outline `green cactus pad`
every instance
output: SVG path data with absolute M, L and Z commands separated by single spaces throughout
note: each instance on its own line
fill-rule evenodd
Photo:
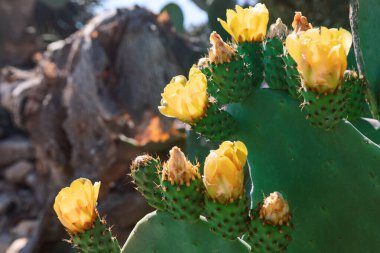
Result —
M 322 128 L 326 130 L 331 130 L 344 118 L 346 118 L 346 106 L 348 89 L 346 88 L 345 83 L 333 93 L 327 94 L 320 94 L 313 91 L 306 91 L 305 89 L 301 89 L 300 93 L 304 99 L 302 106 L 306 114 L 306 118 L 310 121 L 311 125 L 316 126 Z
M 211 79 L 217 86 L 219 91 L 222 95 L 228 99 L 228 103 L 244 101 L 244 100 L 249 94 L 253 92 L 256 83 L 255 83 L 250 75 L 246 66 L 241 58 L 236 56 L 237 57 L 229 62 L 220 64 L 210 63 L 208 67 L 211 74 Z
M 222 105 L 228 104 L 229 103 L 229 99 L 223 94 L 216 83 L 212 80 L 212 76 L 209 68 L 207 67 L 203 67 L 205 68 L 200 68 L 200 69 L 202 72 L 207 78 L 207 91 L 208 95 L 216 99 L 217 103 L 217 104 Z
M 206 115 L 202 119 L 191 125 L 193 130 L 200 134 L 204 137 L 213 141 L 220 141 L 224 140 L 231 139 L 236 130 L 237 126 L 234 120 L 229 113 L 221 109 L 219 109 L 218 105 L 214 103 L 210 103 L 208 107 Z
M 273 89 L 287 89 L 288 87 L 284 81 L 286 78 L 285 66 L 283 58 L 284 49 L 283 48 L 283 43 L 281 39 L 277 38 L 266 39 L 264 46 L 264 69 L 265 79 L 269 87 Z
M 300 100 L 301 100 L 300 87 L 301 89 L 301 81 L 299 73 L 297 69 L 297 65 L 293 58 L 287 53 L 285 53 L 283 57 L 283 60 L 285 64 L 285 68 L 286 74 L 285 81 L 287 85 L 289 94 L 295 99 Z
M 378 109 L 376 111 L 380 110 L 380 73 L 379 69 L 380 61 L 380 49 L 379 45 L 380 35 L 380 22 L 378 22 L 380 7 L 378 0 L 356 0 L 350 2 L 353 4 L 357 3 L 359 9 L 358 17 L 353 18 L 357 18 L 358 28 L 358 34 L 360 38 L 360 43 L 355 46 L 360 47 L 364 62 L 365 72 L 363 69 L 364 74 L 368 81 L 368 85 L 372 91 L 375 95 Z M 355 44 L 359 42 L 354 41 Z
M 160 212 L 160 213 L 152 212 L 139 221 L 130 235 L 120 253 L 159 253 L 163 252 L 168 253 L 201 253 L 205 252 L 222 253 L 249 253 L 248 247 L 244 242 L 238 241 L 231 241 L 225 240 L 209 230 L 208 223 L 202 218 L 195 223 L 189 224 L 185 222 L 173 219 L 173 217 L 167 213 Z
M 94 222 L 93 227 L 81 233 L 71 234 L 71 241 L 76 248 L 77 248 L 79 252 L 84 253 L 102 253 L 106 252 L 113 253 L 120 253 L 120 247 L 115 237 L 113 238 L 109 228 L 107 228 L 105 221 L 99 219 L 98 217 Z
M 135 158 L 131 166 L 131 175 L 137 187 L 136 189 L 144 196 L 148 203 L 148 204 L 157 209 L 162 211 L 166 209 L 165 202 L 162 201 L 162 191 L 160 185 L 159 175 L 162 170 L 162 166 L 159 159 L 155 159 L 148 155 L 143 155 Z
M 161 184 L 163 191 L 164 199 L 167 205 L 167 211 L 173 215 L 175 219 L 183 220 L 187 222 L 196 222 L 199 218 L 202 213 L 204 208 L 203 185 L 201 178 L 196 178 L 191 181 L 190 185 L 182 184 L 184 185 L 178 185 L 172 184 L 167 180 L 162 179 Z
M 310 126 L 299 111 L 299 103 L 291 99 L 286 93 L 269 89 L 262 89 L 257 91 L 242 104 L 231 104 L 228 109 L 240 126 L 237 133 L 239 140 L 243 141 L 249 150 L 248 159 L 254 190 L 252 197 L 254 205 L 274 189 L 284 193 L 294 212 L 293 222 L 296 226 L 287 252 L 300 253 L 343 252 L 347 253 L 366 252 L 377 252 L 380 247 L 380 228 L 378 220 L 380 211 L 380 147 L 364 136 L 348 122 L 341 121 L 332 132 Z
M 261 207 L 262 203 L 259 203 L 256 207 L 252 212 L 250 217 L 251 219 L 247 234 L 243 238 L 251 247 L 251 252 L 263 253 L 266 252 L 286 252 L 288 246 L 291 240 L 291 234 L 294 229 L 294 227 L 291 223 L 287 225 L 280 225 L 276 226 L 263 222 L 259 217 L 259 211 Z
M 255 86 L 260 86 L 264 78 L 264 74 L 263 53 L 263 43 L 261 42 L 245 42 L 241 43 L 237 43 L 237 51 L 239 55 L 243 58 L 244 62 L 247 66 L 248 70 L 251 74 L 252 81 Z
M 214 231 L 220 235 L 225 239 L 234 240 L 243 235 L 246 231 L 249 220 L 249 204 L 247 199 L 244 195 L 243 197 L 238 199 L 231 203 L 226 204 L 218 203 L 215 201 L 206 197 L 205 204 L 205 213 L 208 221 L 210 225 L 212 231 Z
M 364 109 L 366 105 L 365 94 L 364 90 L 365 90 L 364 80 L 363 78 L 359 78 L 357 74 L 353 71 L 346 71 L 345 76 L 345 78 L 346 86 L 349 92 L 348 93 L 348 99 L 346 107 L 346 111 L 347 115 L 349 121 L 354 121 L 361 117 L 364 113 Z

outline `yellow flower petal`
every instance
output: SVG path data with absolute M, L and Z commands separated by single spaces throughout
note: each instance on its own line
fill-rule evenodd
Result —
M 286 37 L 286 48 L 290 55 L 297 63 L 300 62 L 301 62 L 301 51 L 299 50 L 300 48 L 300 41 L 295 33 L 293 33 Z
M 338 33 L 339 35 L 340 43 L 343 45 L 346 55 L 348 55 L 352 44 L 352 36 L 350 32 L 342 28 L 340 28 Z
M 341 84 L 343 75 L 347 67 L 347 55 L 352 43 L 352 37 L 350 33 L 343 29 L 329 29 L 325 27 L 314 28 L 288 35 L 286 42 L 286 46 L 287 50 L 297 64 L 297 68 L 302 78 L 304 88 L 312 89 L 320 93 L 328 92 L 332 92 L 338 88 Z
M 226 12 L 226 21 L 218 19 L 222 26 L 232 37 L 235 42 L 247 42 L 256 41 L 261 42 L 266 35 L 267 27 L 269 19 L 269 12 L 264 4 L 256 4 L 256 7 L 243 8 L 238 5 L 235 6 L 235 11 L 228 9 Z
M 158 108 L 163 115 L 170 117 L 174 117 L 186 123 L 192 123 L 200 119 L 206 112 L 208 104 L 207 89 L 207 77 L 194 65 L 189 72 L 189 81 L 183 76 L 174 77 L 170 83 L 164 88 L 164 92 L 160 95 L 162 96 L 161 104 Z
M 220 145 L 218 149 L 210 152 L 205 161 L 204 170 L 204 177 L 203 181 L 207 191 L 207 195 L 221 203 L 226 203 L 239 197 L 240 197 L 243 192 L 244 173 L 243 168 L 245 164 L 247 151 L 245 145 L 241 142 L 235 142 L 225 141 Z

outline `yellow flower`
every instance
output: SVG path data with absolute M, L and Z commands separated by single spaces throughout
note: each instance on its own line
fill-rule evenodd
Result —
M 233 38 L 235 42 L 252 42 L 250 41 L 260 42 L 263 40 L 266 34 L 269 18 L 269 14 L 268 10 L 264 4 L 259 3 L 254 6 L 256 7 L 243 8 L 237 5 L 236 6 L 236 12 L 230 9 L 226 11 L 227 22 L 220 19 L 218 19 L 222 26 Z
M 347 66 L 347 58 L 352 42 L 352 35 L 346 30 L 341 28 L 339 29 L 329 29 L 325 27 L 321 27 L 320 29 L 314 28 L 308 30 L 290 34 L 286 40 L 286 47 L 292 58 L 296 61 L 298 70 L 300 72 L 302 79 L 304 88 L 314 90 L 320 93 L 332 92 L 340 86 L 344 72 Z
M 189 81 L 183 76 L 175 76 L 165 88 L 162 94 L 161 106 L 158 107 L 159 111 L 164 115 L 170 117 L 174 117 L 186 123 L 193 123 L 203 117 L 206 112 L 208 103 L 207 88 L 207 78 L 194 64 L 189 73 Z
M 199 164 L 193 165 L 185 156 L 181 149 L 175 146 L 169 151 L 170 157 L 168 161 L 164 163 L 163 168 L 163 180 L 169 180 L 172 184 L 181 185 L 183 184 L 190 185 L 191 181 L 197 178 L 200 178 L 200 175 L 198 171 Z
M 205 160 L 203 181 L 209 196 L 221 203 L 227 203 L 233 201 L 242 195 L 244 191 L 244 173 L 243 169 L 245 165 L 248 152 L 246 147 L 243 142 L 237 141 L 238 142 L 225 141 L 220 145 L 219 149 L 211 151 Z
M 98 196 L 100 186 L 100 182 L 96 182 L 93 186 L 90 180 L 83 178 L 81 178 L 76 180 L 71 183 L 70 187 L 66 187 L 61 190 L 55 198 L 54 209 L 59 219 L 62 224 L 69 232 L 73 233 L 82 232 L 86 230 L 91 227 L 93 223 L 97 216 L 96 208 L 96 204 Z

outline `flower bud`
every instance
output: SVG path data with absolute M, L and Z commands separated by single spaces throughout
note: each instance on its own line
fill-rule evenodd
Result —
M 286 25 L 284 24 L 280 18 L 278 18 L 275 23 L 270 26 L 267 37 L 270 38 L 278 38 L 282 40 L 285 39 L 288 34 L 288 29 Z
M 198 69 L 206 68 L 208 65 L 210 61 L 208 57 L 204 57 L 202 59 L 201 57 L 198 61 L 197 66 Z
M 295 33 L 301 32 L 302 31 L 306 31 L 312 28 L 313 28 L 311 24 L 311 23 L 308 22 L 307 17 L 304 16 L 303 17 L 301 12 L 295 12 L 295 15 L 293 20 L 292 25 L 293 28 Z
M 281 193 L 277 192 L 273 192 L 266 199 L 265 197 L 264 203 L 261 208 L 259 213 L 260 217 L 260 219 L 272 225 L 283 225 L 287 224 L 291 217 L 290 213 L 289 212 L 289 207 L 288 203 L 283 197 Z
M 90 180 L 84 178 L 80 178 L 72 182 L 70 186 L 62 189 L 55 198 L 54 209 L 60 221 L 65 228 L 71 233 L 83 232 L 91 227 L 93 223 L 97 216 L 96 208 L 96 204 L 99 192 L 100 182 L 96 182 L 93 186 Z
M 226 203 L 231 202 L 240 197 L 244 192 L 244 173 L 243 169 L 245 165 L 248 151 L 245 145 L 241 141 L 235 142 L 225 141 L 220 145 L 219 149 L 211 151 L 206 159 L 204 169 L 204 176 L 203 181 L 209 197 L 221 203 Z
M 313 90 L 319 93 L 330 93 L 336 90 L 341 85 L 344 72 L 347 66 L 347 58 L 352 42 L 352 35 L 346 30 L 341 28 L 339 29 L 329 29 L 325 27 L 313 28 L 306 31 L 302 31 L 298 33 L 293 33 L 288 36 L 286 40 L 286 47 L 292 58 L 296 61 L 298 70 L 301 75 L 302 84 L 305 89 Z
M 243 8 L 237 5 L 236 6 L 236 12 L 230 9 L 226 11 L 227 21 L 222 20 L 218 19 L 222 26 L 232 37 L 235 42 L 261 42 L 264 38 L 266 34 L 269 18 L 269 14 L 268 10 L 264 4 L 259 3 L 254 6 L 256 7 Z
M 163 168 L 163 179 L 170 181 L 172 185 L 184 185 L 182 184 L 190 185 L 191 181 L 195 179 L 200 177 L 198 170 L 199 165 L 193 165 L 185 156 L 181 149 L 175 146 L 169 151 L 170 157 L 168 161 L 164 163 Z
M 204 116 L 206 112 L 208 104 L 207 89 L 207 80 L 205 75 L 194 65 L 190 70 L 189 75 L 189 81 L 183 76 L 175 76 L 165 88 L 162 94 L 161 106 L 158 107 L 159 111 L 164 115 L 168 117 L 174 117 L 186 123 L 191 123 L 195 122 Z
M 229 45 L 223 41 L 219 34 L 214 31 L 214 32 L 211 33 L 210 37 L 210 41 L 212 45 L 212 49 L 211 47 L 208 52 L 209 56 L 209 60 L 211 63 L 220 64 L 228 62 L 232 61 L 231 60 L 235 55 L 235 50 Z

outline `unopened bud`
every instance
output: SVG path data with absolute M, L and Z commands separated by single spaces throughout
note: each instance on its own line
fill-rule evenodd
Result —
M 190 182 L 196 178 L 200 178 L 200 175 L 198 171 L 198 165 L 193 165 L 185 156 L 181 149 L 175 146 L 169 151 L 170 157 L 168 161 L 164 163 L 163 168 L 163 179 L 168 180 L 174 185 L 190 184 Z
M 264 203 L 261 208 L 259 213 L 260 217 L 260 219 L 272 225 L 283 225 L 287 224 L 291 217 L 290 213 L 289 212 L 289 207 L 288 203 L 283 197 L 281 193 L 277 192 L 273 192 L 266 199 L 265 197 Z
M 288 34 L 288 29 L 286 25 L 284 24 L 280 18 L 278 18 L 275 23 L 270 26 L 269 31 L 267 35 L 268 38 L 278 38 L 282 40 L 285 39 Z
M 292 26 L 293 28 L 296 33 L 297 33 L 301 31 L 306 31 L 312 28 L 313 28 L 311 24 L 310 22 L 309 24 L 307 17 L 304 16 L 303 17 L 301 12 L 295 12 L 294 21 L 293 19 Z
M 221 64 L 226 62 L 230 62 L 231 60 L 235 55 L 235 50 L 229 45 L 223 41 L 219 34 L 214 31 L 214 32 L 211 33 L 210 38 L 210 43 L 212 44 L 212 48 L 209 49 L 209 58 L 210 62 L 217 64 Z

